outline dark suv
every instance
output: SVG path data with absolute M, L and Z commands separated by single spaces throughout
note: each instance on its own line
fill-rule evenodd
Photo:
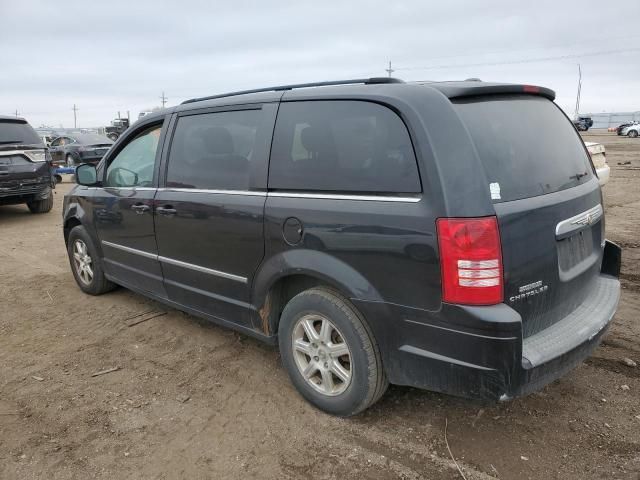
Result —
M 55 185 L 51 173 L 51 165 L 49 153 L 42 140 L 31 126 L 23 118 L 0 116 L 0 205 L 13 204 L 26 204 L 32 213 L 45 213 L 51 211 L 53 204 L 53 196 L 52 189 Z
M 619 298 L 620 248 L 605 240 L 601 188 L 584 146 L 569 120 L 553 102 L 554 92 L 540 87 L 477 82 L 410 84 L 387 78 L 277 87 L 190 100 L 181 105 L 144 117 L 118 140 L 98 166 L 82 165 L 77 170 L 78 185 L 64 199 L 64 236 L 73 273 L 83 292 L 102 294 L 118 284 L 182 310 L 278 345 L 292 382 L 306 399 L 327 412 L 347 416 L 361 411 L 379 399 L 390 382 L 470 397 L 505 400 L 541 387 L 580 363 L 597 346 L 614 314 Z

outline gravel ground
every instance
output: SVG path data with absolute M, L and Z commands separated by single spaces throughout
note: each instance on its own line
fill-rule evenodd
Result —
M 445 436 L 467 479 L 604 479 L 640 479 L 640 368 L 623 365 L 625 357 L 640 363 L 640 139 L 619 138 L 612 134 L 588 132 L 585 140 L 604 142 L 612 172 L 611 182 L 604 188 L 608 237 L 624 246 L 621 305 L 603 345 L 580 367 L 536 394 L 504 404 L 484 404 L 408 388 L 392 387 L 376 406 L 356 418 L 340 419 L 328 416 L 307 405 L 294 390 L 281 367 L 277 351 L 245 336 L 208 324 L 123 289 L 95 298 L 84 295 L 75 285 L 67 262 L 61 227 L 62 196 L 72 185 L 63 182 L 56 191 L 54 212 L 32 216 L 24 206 L 0 207 L 0 479 L 127 478 L 131 479 L 278 478 L 450 479 L 461 478 L 447 451 Z M 168 313 L 130 327 L 136 315 L 157 311 Z M 93 377 L 93 373 L 118 367 L 116 371 Z

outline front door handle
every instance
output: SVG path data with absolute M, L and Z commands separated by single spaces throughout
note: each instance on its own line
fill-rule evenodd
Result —
M 131 209 L 134 210 L 136 214 L 142 214 L 146 212 L 150 211 L 150 207 L 148 205 L 142 204 L 135 204 L 131 206 Z
M 172 216 L 176 214 L 178 212 L 170 205 L 166 205 L 161 207 L 156 207 L 156 213 L 166 216 Z

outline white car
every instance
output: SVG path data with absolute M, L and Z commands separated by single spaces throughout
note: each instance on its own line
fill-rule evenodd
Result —
M 635 138 L 639 136 L 640 132 L 640 124 L 635 123 L 635 124 L 627 126 L 621 131 L 621 135 L 630 137 Z
M 608 182 L 610 175 L 610 168 L 606 161 L 605 148 L 603 144 L 592 142 L 585 142 L 586 147 L 592 160 L 594 166 L 601 186 L 604 186 Z

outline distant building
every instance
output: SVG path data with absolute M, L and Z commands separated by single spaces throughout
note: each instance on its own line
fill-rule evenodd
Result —
M 593 121 L 593 126 L 590 128 L 603 128 L 616 127 L 621 124 L 624 123 L 636 121 L 640 121 L 640 110 L 635 112 L 626 112 L 604 113 L 592 113 L 580 114 L 580 116 L 590 116 Z

